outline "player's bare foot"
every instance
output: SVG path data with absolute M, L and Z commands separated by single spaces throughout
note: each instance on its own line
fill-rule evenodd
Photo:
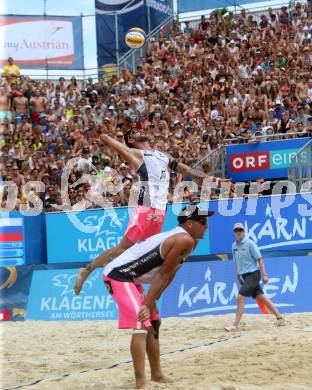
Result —
M 76 280 L 75 279 L 74 290 L 76 295 L 79 295 L 84 283 L 87 278 L 89 274 L 88 270 L 84 269 L 86 268 L 81 268 L 78 273 Z
M 140 378 L 142 379 L 136 379 L 136 389 L 144 389 L 145 387 L 145 378 Z
M 152 376 L 151 379 L 152 381 L 160 383 L 173 383 L 173 380 L 166 376 L 162 374 L 160 374 L 156 376 Z

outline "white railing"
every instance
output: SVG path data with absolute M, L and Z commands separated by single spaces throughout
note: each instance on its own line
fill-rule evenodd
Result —
M 220 146 L 216 149 L 212 151 L 206 156 L 200 160 L 196 162 L 196 163 L 193 167 L 193 168 L 201 170 L 203 166 L 205 163 L 209 163 L 210 167 L 210 174 L 216 177 L 225 178 L 226 178 L 226 148 L 224 145 Z
M 308 181 L 312 180 L 312 140 L 311 140 L 305 145 L 292 157 L 290 166 L 288 172 L 288 179 L 294 183 L 295 183 L 297 191 L 298 193 L 302 189 L 302 185 Z

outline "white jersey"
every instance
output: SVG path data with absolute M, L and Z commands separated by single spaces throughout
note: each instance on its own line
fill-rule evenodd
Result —
M 155 275 L 159 270 L 164 261 L 161 250 L 162 243 L 171 236 L 180 233 L 188 233 L 182 227 L 178 226 L 173 229 L 166 232 L 163 232 L 153 236 L 132 246 L 117 257 L 106 266 L 103 273 L 110 278 L 118 281 L 127 282 L 151 283 Z
M 169 158 L 164 154 L 158 151 L 141 150 L 143 160 L 141 165 L 137 171 L 140 177 L 140 187 L 138 205 L 142 205 L 160 210 L 166 210 L 166 208 L 170 176 L 169 171 Z

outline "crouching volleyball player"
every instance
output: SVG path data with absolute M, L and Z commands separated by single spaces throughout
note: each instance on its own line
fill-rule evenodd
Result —
M 119 329 L 133 329 L 133 333 L 130 347 L 133 363 L 137 389 L 144 388 L 146 382 L 145 373 L 145 354 L 147 354 L 151 370 L 151 380 L 159 382 L 168 382 L 167 378 L 163 375 L 160 364 L 159 332 L 160 324 L 160 317 L 156 305 L 157 300 L 173 279 L 177 271 L 185 259 L 194 248 L 198 240 L 203 238 L 207 226 L 207 216 L 213 215 L 213 212 L 203 212 L 196 206 L 192 205 L 183 209 L 178 218 L 178 226 L 169 231 L 160 233 L 132 246 L 113 260 L 105 267 L 103 277 L 106 287 L 118 306 L 119 314 Z M 146 283 L 150 285 L 146 296 L 141 283 Z

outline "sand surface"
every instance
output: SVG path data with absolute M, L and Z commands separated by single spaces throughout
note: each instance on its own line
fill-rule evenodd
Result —
M 287 315 L 288 325 L 284 328 L 274 328 L 272 317 L 264 315 L 246 315 L 238 338 L 204 347 L 186 350 L 167 355 L 162 358 L 164 372 L 175 381 L 170 384 L 158 384 L 149 382 L 145 389 L 196 390 L 255 390 L 259 389 L 282 390 L 312 389 L 312 314 Z M 46 379 L 36 385 L 21 387 L 28 390 L 109 390 L 133 388 L 133 376 L 131 364 L 123 364 L 111 369 L 105 367 L 130 358 L 129 349 L 130 333 L 117 330 L 115 321 L 44 322 L 27 321 L 15 323 L 1 323 L 1 389 L 20 384 L 41 379 Z M 178 318 L 165 319 L 161 328 L 161 351 L 166 352 L 201 344 L 230 336 L 222 328 L 234 317 L 231 315 L 194 318 Z M 82 373 L 81 370 L 103 368 Z M 65 378 L 61 376 L 65 374 L 71 374 Z

